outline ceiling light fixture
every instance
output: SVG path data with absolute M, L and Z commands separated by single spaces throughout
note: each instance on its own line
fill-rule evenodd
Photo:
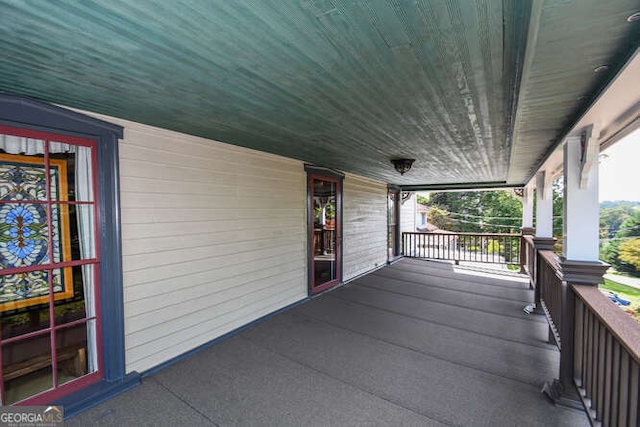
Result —
M 640 11 L 639 11 L 632 14 L 626 19 L 627 21 L 627 22 L 631 23 L 635 22 L 640 21 Z
M 393 165 L 396 171 L 397 171 L 402 175 L 403 175 L 408 171 L 409 171 L 411 167 L 415 160 L 416 159 L 392 159 L 391 162 Z

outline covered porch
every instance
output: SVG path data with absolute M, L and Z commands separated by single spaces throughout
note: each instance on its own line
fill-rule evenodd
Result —
M 0 165 L 7 171 L 1 179 L 0 288 L 0 405 L 58 404 L 72 423 L 140 424 L 331 424 L 580 425 L 587 422 L 584 413 L 551 404 L 540 389 L 556 402 L 584 405 L 593 424 L 638 426 L 639 334 L 596 289 L 607 266 L 599 261 L 598 155 L 601 150 L 640 128 L 640 13 L 637 0 L 365 1 L 330 0 L 207 2 L 0 2 Z M 417 254 L 402 247 L 403 228 L 399 205 L 414 192 L 514 188 L 523 202 L 522 230 L 527 246 L 492 238 L 491 246 L 475 243 L 480 235 L 418 242 L 416 249 L 444 251 L 456 261 L 489 247 L 507 264 L 526 255 L 528 278 L 475 276 L 450 264 L 405 259 L 383 268 L 385 264 Z M 555 242 L 552 184 L 561 174 L 564 180 L 563 251 L 559 260 L 550 251 Z M 83 328 L 69 354 L 67 339 L 73 327 Z M 83 414 L 84 410 L 139 384 L 143 385 Z M 71 353 L 81 370 L 65 369 Z M 25 170 L 33 176 L 33 189 L 24 187 Z
M 238 333 L 171 366 L 142 378 L 141 385 L 68 421 L 70 425 L 171 425 L 177 422 L 186 425 L 525 425 L 588 425 L 589 421 L 583 411 L 552 404 L 540 391 L 542 384 L 558 376 L 559 354 L 556 346 L 548 343 L 548 326 L 544 316 L 526 315 L 522 308 L 535 299 L 527 277 L 513 272 L 489 273 L 448 263 L 405 258 Z

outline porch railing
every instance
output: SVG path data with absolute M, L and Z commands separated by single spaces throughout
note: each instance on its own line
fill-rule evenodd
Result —
M 557 345 L 561 349 L 562 338 L 561 333 L 562 329 L 563 311 L 563 292 L 566 292 L 566 284 L 557 276 L 558 268 L 556 259 L 554 253 L 550 251 L 539 251 L 538 256 L 538 272 L 537 276 L 539 289 L 540 303 L 548 319 L 550 330 Z
M 576 386 L 581 400 L 591 420 L 592 425 L 637 427 L 640 423 L 640 328 L 636 321 L 617 307 L 598 290 L 597 286 L 572 285 L 561 279 L 559 260 L 551 250 L 526 251 L 526 254 L 535 258 L 536 273 L 532 275 L 540 303 L 548 319 L 550 330 L 550 338 L 554 339 L 561 352 L 559 383 L 564 383 L 562 379 L 568 376 L 568 382 Z M 531 260 L 527 259 L 526 264 L 531 267 Z
M 604 426 L 640 426 L 640 405 L 639 392 L 640 374 L 639 370 L 640 360 L 640 330 L 635 320 L 616 307 L 594 286 L 573 286 L 576 295 L 575 322 L 574 379 L 592 419 L 599 421 Z
M 535 250 L 534 243 L 532 235 L 524 235 L 522 238 L 523 252 L 523 256 L 524 260 L 523 264 L 525 268 L 525 272 L 528 274 L 531 279 L 533 279 L 535 271 Z
M 424 258 L 443 260 L 451 260 L 457 263 L 461 261 L 516 265 L 520 265 L 522 260 L 521 234 L 459 233 L 430 233 L 406 232 L 402 233 L 403 241 L 403 255 L 407 257 Z

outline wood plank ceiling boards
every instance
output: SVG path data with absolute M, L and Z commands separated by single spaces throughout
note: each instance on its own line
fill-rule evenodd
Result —
M 122 0 L 103 2 L 31 2 L 0 0 L 0 90 L 277 154 L 399 185 L 444 186 L 521 185 L 531 177 L 546 154 L 554 147 L 637 46 L 640 35 L 640 23 L 627 23 L 626 18 L 640 8 L 637 0 L 477 0 L 361 0 L 278 0 L 134 2 Z M 396 156 L 417 159 L 410 172 L 400 177 L 389 161 Z M 609 70 L 594 74 L 595 67 L 607 63 Z

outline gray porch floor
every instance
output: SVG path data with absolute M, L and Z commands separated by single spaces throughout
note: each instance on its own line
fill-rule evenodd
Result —
M 522 309 L 534 297 L 523 279 L 513 277 L 481 275 L 443 263 L 405 259 L 270 319 L 144 379 L 141 385 L 70 420 L 67 425 L 205 425 L 332 426 L 363 425 L 576 426 L 589 425 L 585 414 L 577 410 L 554 406 L 540 392 L 541 384 L 557 376 L 558 351 L 546 342 L 547 328 L 542 316 L 527 316 Z

